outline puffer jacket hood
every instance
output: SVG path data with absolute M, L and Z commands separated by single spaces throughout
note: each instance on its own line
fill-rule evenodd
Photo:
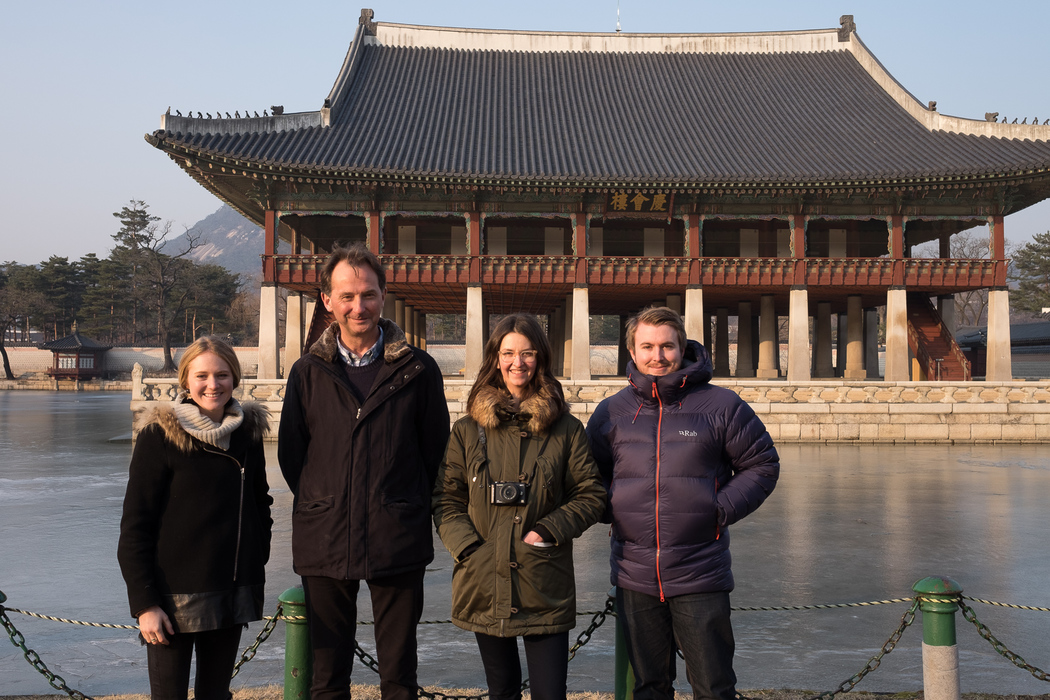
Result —
M 657 391 L 661 400 L 666 403 L 676 403 L 700 385 L 707 384 L 713 377 L 711 357 L 707 349 L 696 341 L 689 340 L 683 353 L 684 365 L 674 372 L 658 377 L 643 374 L 636 366 L 633 359 L 628 361 L 626 370 L 629 384 L 643 401 L 654 405 L 658 403 Z

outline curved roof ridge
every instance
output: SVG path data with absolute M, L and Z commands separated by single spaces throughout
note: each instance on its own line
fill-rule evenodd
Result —
M 390 47 L 531 52 L 668 53 L 784 53 L 846 50 L 846 46 L 839 41 L 839 28 L 827 29 L 737 33 L 680 33 L 552 32 L 548 31 L 465 28 L 376 22 L 374 36 L 365 37 L 366 43 Z

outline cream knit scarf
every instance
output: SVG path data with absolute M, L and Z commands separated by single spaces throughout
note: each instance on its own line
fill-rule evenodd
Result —
M 236 399 L 232 399 L 227 405 L 221 422 L 217 423 L 201 413 L 198 407 L 190 401 L 187 392 L 183 391 L 178 394 L 173 408 L 176 416 L 182 428 L 190 435 L 205 443 L 227 451 L 229 447 L 232 432 L 243 424 L 244 416 L 240 404 Z

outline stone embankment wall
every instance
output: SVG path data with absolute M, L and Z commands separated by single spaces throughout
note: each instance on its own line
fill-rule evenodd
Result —
M 719 380 L 715 383 L 736 392 L 753 407 L 777 442 L 884 444 L 1050 442 L 1050 382 L 973 382 L 962 384 L 930 382 L 873 382 L 815 381 L 791 386 L 784 381 Z M 573 413 L 586 422 L 600 401 L 625 387 L 622 377 L 604 381 L 562 382 Z M 240 389 L 240 397 L 250 397 L 269 406 L 275 435 L 285 388 L 284 380 L 244 379 Z M 176 388 L 173 379 L 144 379 L 139 375 L 133 377 L 131 409 L 137 413 L 154 401 L 174 399 Z M 471 381 L 457 378 L 445 378 L 445 391 L 453 421 L 464 415 Z

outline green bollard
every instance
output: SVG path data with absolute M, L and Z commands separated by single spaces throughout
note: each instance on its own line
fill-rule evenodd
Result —
M 920 600 L 923 622 L 923 663 L 924 697 L 928 700 L 959 700 L 961 696 L 959 680 L 958 651 L 956 636 L 955 613 L 959 608 L 957 601 L 963 590 L 958 582 L 946 577 L 927 577 L 913 584 L 913 591 L 921 596 L 944 598 L 944 602 Z
M 312 677 L 312 651 L 309 636 L 309 627 L 306 619 L 299 620 L 285 620 L 285 657 L 284 700 L 309 700 Z M 287 617 L 305 617 L 305 596 L 302 586 L 297 586 L 287 590 L 278 597 L 283 606 L 283 615 Z
M 633 691 L 635 680 L 632 666 L 629 661 L 626 649 L 626 641 L 620 619 L 617 614 L 615 628 L 615 646 L 614 691 L 615 700 L 633 700 Z M 615 587 L 608 594 L 615 599 L 616 591 Z

